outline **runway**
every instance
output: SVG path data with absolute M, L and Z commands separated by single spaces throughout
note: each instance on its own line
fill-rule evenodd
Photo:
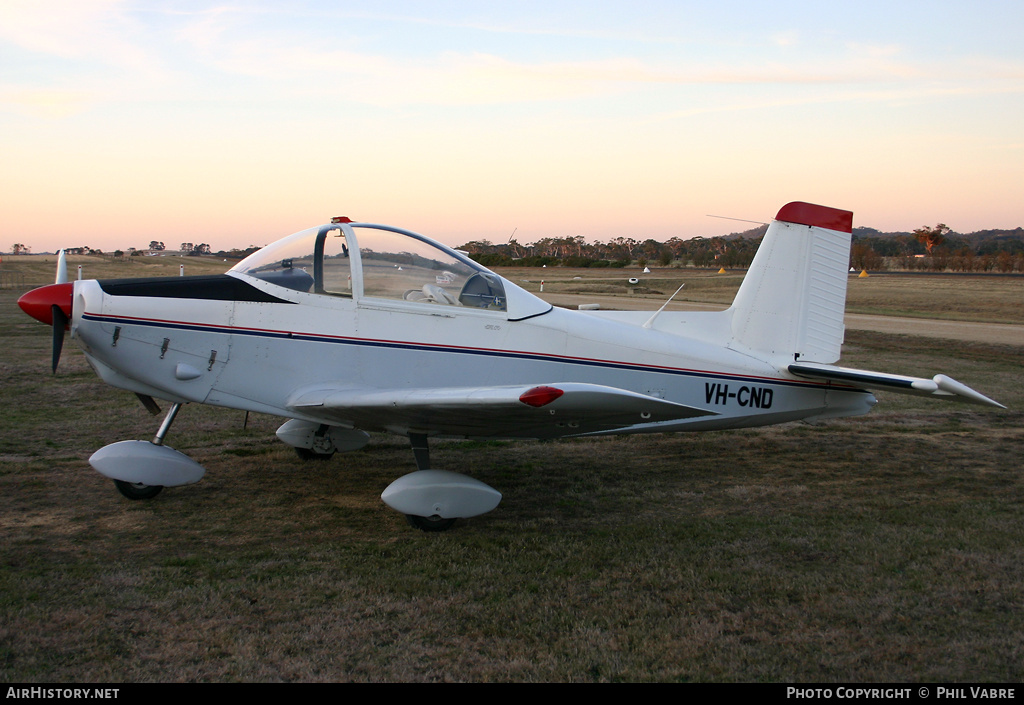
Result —
M 1006 345 L 1024 346 L 1024 325 L 987 323 L 846 313 L 845 324 L 849 330 L 863 330 L 925 337 Z M 615 296 L 558 294 L 539 293 L 539 296 L 553 305 L 574 308 L 581 304 L 599 304 L 603 310 L 657 310 L 661 304 L 651 299 L 645 299 Z M 665 310 L 723 310 L 728 307 L 723 305 L 688 302 L 672 302 Z

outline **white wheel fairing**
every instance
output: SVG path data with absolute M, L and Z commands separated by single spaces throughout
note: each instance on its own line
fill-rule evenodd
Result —
M 138 440 L 127 440 L 108 445 L 95 452 L 89 460 L 92 467 L 106 477 L 126 483 L 170 487 L 192 484 L 199 481 L 205 475 L 205 469 L 189 457 L 169 447 Z
M 381 495 L 382 500 L 390 507 L 403 514 L 422 517 L 467 518 L 480 515 L 493 510 L 502 498 L 500 492 L 480 481 L 458 473 L 440 470 L 421 470 L 404 476 L 393 482 Z

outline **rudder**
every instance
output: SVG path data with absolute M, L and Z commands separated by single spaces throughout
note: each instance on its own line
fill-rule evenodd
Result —
M 844 317 L 852 227 L 852 212 L 795 201 L 783 207 L 769 227 L 731 307 L 732 347 L 747 348 L 773 357 L 831 363 L 839 359 L 844 333 Z

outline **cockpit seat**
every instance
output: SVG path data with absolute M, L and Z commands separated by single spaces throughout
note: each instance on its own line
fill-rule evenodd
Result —
M 464 306 L 504 310 L 505 306 L 504 297 L 504 289 L 496 275 L 483 272 L 478 272 L 469 277 L 459 296 L 459 302 Z

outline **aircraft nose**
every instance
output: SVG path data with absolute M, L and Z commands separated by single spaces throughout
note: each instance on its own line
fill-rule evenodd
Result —
M 25 313 L 39 321 L 53 326 L 53 307 L 58 306 L 65 315 L 65 321 L 69 320 L 72 313 L 73 292 L 74 282 L 68 282 L 44 286 L 27 292 L 18 299 L 18 304 Z

